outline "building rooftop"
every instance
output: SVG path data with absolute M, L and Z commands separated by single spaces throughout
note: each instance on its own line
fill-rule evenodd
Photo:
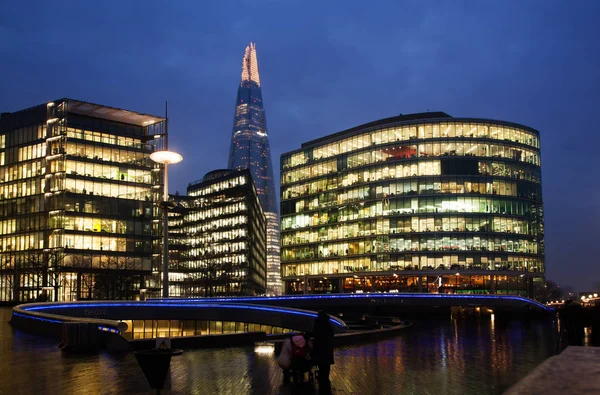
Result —
M 397 116 L 382 119 L 361 125 L 339 132 L 322 137 L 302 144 L 301 147 L 304 148 L 336 138 L 353 132 L 362 130 L 387 124 L 409 121 L 428 119 L 453 118 L 451 116 L 443 112 L 435 111 L 437 112 L 429 112 L 409 114 L 401 114 Z
M 134 124 L 140 126 L 147 126 L 164 121 L 167 119 L 161 116 L 160 116 L 136 112 L 108 106 L 81 101 L 70 99 L 61 99 L 60 101 L 68 101 L 68 112 L 96 118 L 105 119 L 128 124 Z
M 162 116 L 147 114 L 83 101 L 66 98 L 62 98 L 54 101 L 14 112 L 6 112 L 1 114 L 0 119 L 6 122 L 10 122 L 9 119 L 14 122 L 19 123 L 35 113 L 36 118 L 44 114 L 49 103 L 55 103 L 56 106 L 66 102 L 69 113 L 77 114 L 85 116 L 140 126 L 148 126 L 167 120 Z

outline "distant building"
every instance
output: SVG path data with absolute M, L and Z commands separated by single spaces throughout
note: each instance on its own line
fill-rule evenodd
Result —
M 286 294 L 303 293 L 398 292 L 409 291 L 443 293 L 496 293 L 534 296 L 535 282 L 544 283 L 544 226 L 541 179 L 539 132 L 531 128 L 508 122 L 466 118 L 454 118 L 444 113 L 433 112 L 398 116 L 373 122 L 302 144 L 302 148 L 281 155 L 281 228 L 282 272 Z
M 0 301 L 10 301 L 101 299 L 130 299 L 138 297 L 152 271 L 153 209 L 154 193 L 152 187 L 160 182 L 160 170 L 153 174 L 154 164 L 148 157 L 155 147 L 147 144 L 164 126 L 165 118 L 69 99 L 62 99 L 13 113 L 2 113 L 0 120 Z
M 261 204 L 267 220 L 267 294 L 281 294 L 280 256 L 279 243 L 279 222 L 278 218 L 276 194 L 265 112 L 263 105 L 261 88 L 255 44 L 251 44 L 246 48 L 242 63 L 241 81 L 238 90 L 228 167 L 232 169 L 249 169 L 252 175 Z
M 266 285 L 266 221 L 249 170 L 217 170 L 207 174 L 201 181 L 189 184 L 186 196 L 171 195 L 171 199 L 178 205 L 170 212 L 169 222 L 170 254 L 169 295 L 175 297 L 231 296 L 236 295 L 261 295 L 265 293 Z

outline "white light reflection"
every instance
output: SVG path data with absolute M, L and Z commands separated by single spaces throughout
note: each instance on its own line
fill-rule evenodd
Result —
M 269 355 L 274 353 L 274 344 L 272 343 L 261 343 L 259 344 L 255 344 L 254 351 L 257 354 L 265 355 Z

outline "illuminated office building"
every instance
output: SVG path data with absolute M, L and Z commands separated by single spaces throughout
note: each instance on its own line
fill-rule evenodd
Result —
M 252 175 L 261 204 L 267 220 L 267 294 L 281 294 L 279 222 L 271 156 L 266 121 L 265 111 L 263 107 L 262 96 L 255 43 L 251 44 L 246 48 L 242 63 L 241 81 L 238 90 L 228 167 L 232 169 L 249 169 Z
M 281 155 L 281 222 L 282 274 L 286 293 L 406 292 L 519 294 L 532 297 L 535 286 L 544 279 L 544 229 L 541 181 L 539 132 L 528 127 L 508 122 L 466 118 L 455 118 L 443 113 L 421 113 L 383 119 L 302 144 L 301 148 Z
M 186 196 L 170 196 L 176 204 L 169 217 L 170 260 L 169 283 L 169 295 L 175 297 L 192 297 L 246 295 L 261 295 L 265 293 L 266 285 L 266 221 L 249 170 L 216 170 L 209 173 L 200 181 L 189 184 Z
M 63 99 L 13 113 L 2 113 L 0 120 L 0 301 L 10 301 L 100 299 L 112 298 L 127 299 L 137 298 L 152 270 L 153 219 L 155 194 L 153 185 L 160 182 L 160 176 L 149 156 L 154 147 L 146 143 L 154 140 L 152 135 L 162 133 L 165 118 L 69 99 Z

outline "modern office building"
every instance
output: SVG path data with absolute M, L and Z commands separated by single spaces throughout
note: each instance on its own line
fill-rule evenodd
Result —
M 137 298 L 152 270 L 153 219 L 156 212 L 153 203 L 160 196 L 153 186 L 160 183 L 161 174 L 148 157 L 154 148 L 149 142 L 162 133 L 165 118 L 69 99 L 63 99 L 12 113 L 3 113 L 0 118 L 0 301 L 102 299 L 130 299 Z
M 169 267 L 169 295 L 173 297 L 193 297 L 247 295 L 263 295 L 266 289 L 266 222 L 249 169 L 243 170 L 216 170 L 209 173 L 200 181 L 189 184 L 187 190 L 187 196 L 171 196 L 171 200 L 177 204 L 169 213 Z
M 534 286 L 544 278 L 544 227 L 541 182 L 539 131 L 509 122 L 453 117 L 440 112 L 396 116 L 373 122 L 302 144 L 301 148 L 281 155 L 281 218 L 282 274 L 286 293 L 400 292 L 407 291 L 442 293 L 487 293 L 533 295 Z
M 267 294 L 281 294 L 279 223 L 272 163 L 267 128 L 265 111 L 263 107 L 261 88 L 255 44 L 251 44 L 246 48 L 242 63 L 241 81 L 238 90 L 228 167 L 232 169 L 249 169 L 252 175 L 261 204 L 267 220 Z

